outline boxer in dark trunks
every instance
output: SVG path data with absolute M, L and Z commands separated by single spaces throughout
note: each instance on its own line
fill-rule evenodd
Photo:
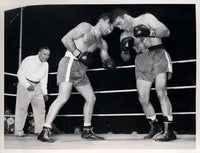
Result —
M 161 38 L 168 37 L 170 33 L 167 27 L 162 23 L 153 15 L 149 13 L 144 14 L 134 18 L 129 13 L 124 10 L 118 8 L 113 11 L 111 17 L 111 22 L 114 26 L 120 28 L 118 29 L 124 30 L 120 37 L 121 47 L 121 56 L 124 61 L 128 61 L 130 58 L 129 50 L 133 48 L 137 54 L 135 60 L 135 67 L 136 83 L 138 92 L 139 100 L 141 104 L 147 119 L 151 125 L 151 129 L 148 135 L 143 138 L 147 139 L 151 139 L 155 138 L 156 141 L 169 141 L 177 139 L 173 131 L 172 126 L 173 117 L 172 116 L 172 106 L 167 94 L 166 84 L 167 78 L 170 79 L 172 75 L 172 66 L 170 56 L 164 48 L 162 44 Z M 150 92 L 151 87 L 154 82 L 158 98 L 159 99 L 163 116 L 164 128 L 164 132 L 161 136 L 162 129 L 158 123 L 155 112 L 154 108 L 149 100 Z

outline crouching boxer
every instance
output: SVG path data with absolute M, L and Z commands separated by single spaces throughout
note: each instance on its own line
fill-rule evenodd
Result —
M 58 96 L 55 100 L 50 106 L 42 132 L 38 135 L 38 140 L 45 142 L 54 142 L 55 140 L 51 138 L 50 131 L 52 127 L 52 123 L 61 108 L 68 100 L 71 94 L 72 87 L 75 87 L 80 94 L 84 97 L 85 101 L 83 112 L 84 117 L 83 130 L 81 137 L 85 139 L 94 140 L 102 140 L 105 138 L 95 135 L 92 129 L 91 121 L 96 98 L 92 87 L 86 73 L 87 69 L 92 57 L 91 55 L 95 50 L 100 49 L 100 56 L 103 63 L 104 67 L 110 71 L 115 70 L 116 66 L 112 59 L 110 57 L 108 53 L 108 46 L 106 42 L 102 37 L 108 35 L 113 31 L 113 27 L 109 19 L 109 14 L 103 14 L 99 19 L 95 27 L 90 24 L 85 22 L 81 23 L 74 28 L 65 35 L 61 40 L 67 50 L 64 57 L 60 60 L 58 68 L 57 81 L 59 88 L 59 92 Z
M 172 127 L 173 116 L 172 115 L 172 106 L 167 94 L 166 84 L 167 82 L 167 78 L 170 79 L 172 72 L 172 66 L 170 57 L 166 50 L 163 47 L 161 38 L 166 37 L 170 35 L 169 29 L 162 23 L 153 15 L 149 13 L 143 14 L 135 18 L 129 15 L 129 13 L 124 10 L 120 9 L 115 9 L 112 13 L 111 17 L 111 21 L 113 25 L 123 30 L 124 30 L 120 38 L 122 47 L 122 52 L 121 56 L 124 61 L 127 61 L 131 58 L 129 53 L 131 46 L 135 50 L 137 54 L 135 60 L 135 66 L 136 84 L 138 92 L 139 101 L 141 104 L 146 117 L 150 124 L 151 128 L 148 135 L 143 138 L 147 139 L 151 139 L 156 138 L 155 141 L 169 141 L 177 139 Z M 163 116 L 164 128 L 164 132 L 161 136 L 162 129 L 158 122 L 153 106 L 149 100 L 149 98 L 151 87 L 155 81 L 155 86 L 157 95 L 160 102 L 162 112 Z

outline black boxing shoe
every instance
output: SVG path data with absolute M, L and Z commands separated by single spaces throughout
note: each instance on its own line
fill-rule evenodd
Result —
M 152 121 L 148 122 L 150 123 L 151 128 L 148 134 L 148 135 L 145 136 L 144 139 L 153 139 L 162 133 L 162 129 L 159 124 L 157 120 Z
M 84 127 L 83 130 L 82 135 L 81 133 L 81 137 L 84 139 L 91 140 L 106 140 L 104 138 L 99 136 L 95 135 L 92 129 L 94 128 L 90 127 Z
M 50 128 L 44 127 L 43 128 L 41 132 L 38 136 L 37 139 L 43 142 L 47 142 L 52 143 L 56 140 L 54 139 L 52 139 L 51 136 Z
M 165 129 L 164 134 L 163 134 L 155 139 L 155 141 L 165 142 L 168 141 L 176 140 L 177 138 L 173 130 L 172 126 L 172 122 L 164 122 Z

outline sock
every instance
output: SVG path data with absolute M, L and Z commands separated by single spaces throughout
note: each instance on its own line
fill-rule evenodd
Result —
M 173 120 L 173 116 L 167 116 L 168 120 L 168 121 L 172 122 Z
M 84 123 L 84 127 L 88 127 L 91 126 L 91 123 Z
M 52 126 L 49 124 L 45 123 L 43 127 L 49 128 L 52 129 Z
M 172 122 L 173 120 L 173 116 L 163 116 L 163 121 L 166 122 Z
M 149 120 L 154 121 L 156 120 L 156 115 L 154 115 L 150 117 L 145 117 Z

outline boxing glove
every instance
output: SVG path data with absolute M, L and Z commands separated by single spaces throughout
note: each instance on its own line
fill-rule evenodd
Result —
M 75 50 L 72 54 L 76 57 L 78 61 L 82 62 L 84 65 L 89 66 L 91 64 L 92 60 L 92 54 L 89 52 L 81 52 L 81 51 L 77 49 L 78 50 Z
M 155 30 L 151 29 L 151 31 L 147 26 L 140 24 L 141 25 L 136 25 L 138 26 L 134 27 L 133 32 L 135 37 L 155 37 L 156 35 Z
M 132 37 L 125 37 L 127 38 L 123 38 L 120 43 L 121 52 L 125 54 L 128 54 L 133 47 L 134 43 L 134 38 Z
M 109 58 L 103 61 L 103 67 L 109 71 L 112 72 L 116 69 L 117 66 L 115 62 L 113 62 L 115 61 L 110 58 Z

